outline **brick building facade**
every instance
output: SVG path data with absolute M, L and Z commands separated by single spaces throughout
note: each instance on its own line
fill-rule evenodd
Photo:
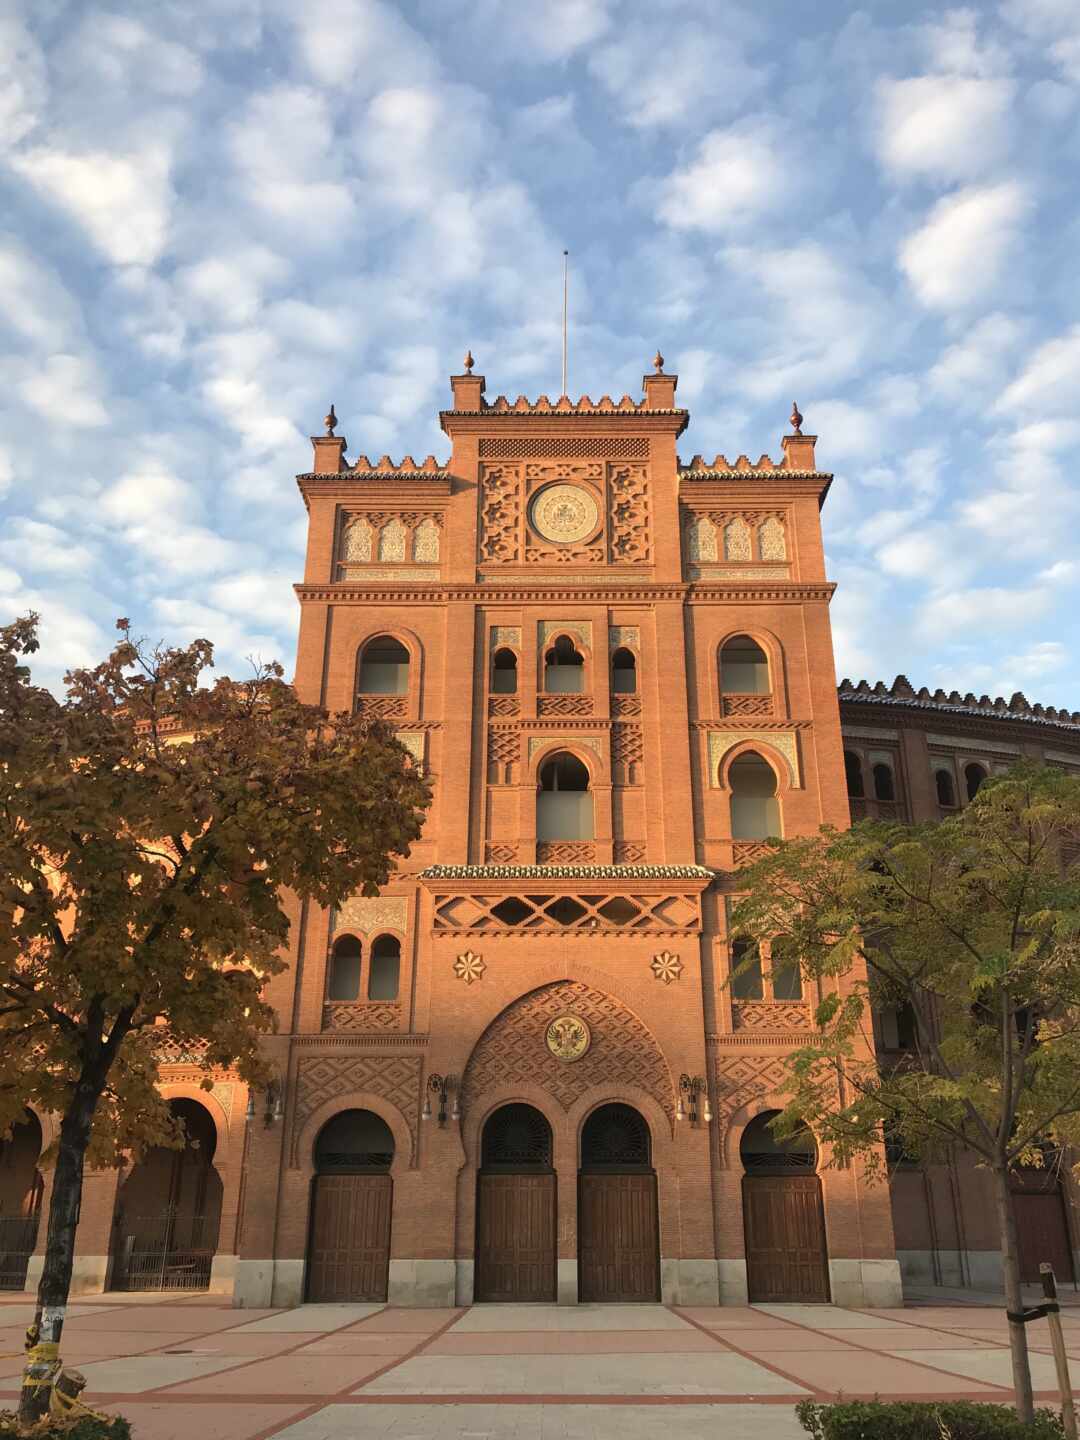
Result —
M 289 968 L 270 983 L 281 1029 L 271 1042 L 277 1080 L 254 1097 L 227 1074 L 205 1093 L 189 1058 L 169 1055 L 162 1088 L 204 1132 L 197 1154 L 152 1156 L 128 1173 L 89 1175 L 79 1230 L 75 1288 L 211 1285 L 245 1306 L 384 1297 L 405 1305 L 449 1305 L 477 1299 L 660 1299 L 685 1305 L 786 1298 L 888 1306 L 901 1297 L 897 1248 L 911 1277 L 950 1278 L 959 1264 L 913 1184 L 867 1186 L 858 1167 L 830 1168 L 812 1141 L 780 1152 L 763 1126 L 780 1101 L 785 1058 L 810 1028 L 812 1002 L 796 976 L 751 967 L 732 984 L 726 905 L 766 834 L 809 835 L 861 808 L 920 817 L 949 796 L 937 772 L 951 764 L 959 804 L 971 759 L 991 769 L 1016 750 L 1080 764 L 1079 717 L 983 710 L 905 689 L 835 688 L 820 512 L 830 484 L 796 412 L 779 461 L 678 460 L 676 444 L 689 419 L 659 358 L 639 400 L 489 401 L 469 361 L 440 420 L 452 446 L 448 463 L 345 461 L 346 440 L 332 431 L 314 440 L 314 467 L 297 479 L 310 519 L 295 683 L 304 700 L 384 716 L 432 779 L 434 799 L 421 841 L 380 896 L 347 900 L 335 914 L 294 905 Z M 35 1118 L 5 1151 L 31 1176 Z

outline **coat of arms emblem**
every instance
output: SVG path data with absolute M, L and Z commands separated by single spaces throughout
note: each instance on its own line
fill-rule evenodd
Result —
M 579 1016 L 572 1014 L 563 1014 L 554 1018 L 548 1025 L 545 1038 L 547 1046 L 552 1055 L 563 1061 L 575 1061 L 581 1059 L 587 1052 L 591 1043 L 591 1032 L 586 1022 Z

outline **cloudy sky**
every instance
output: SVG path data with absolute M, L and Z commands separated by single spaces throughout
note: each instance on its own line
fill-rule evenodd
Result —
M 839 674 L 911 681 L 1080 707 L 1077 451 L 1080 447 L 1080 9 L 1075 0 L 1013 0 L 976 6 L 732 4 L 725 0 L 126 0 L 0 0 L 0 616 L 37 608 L 45 618 L 41 678 L 101 657 L 121 613 L 152 637 L 211 637 L 227 670 L 254 654 L 292 659 L 305 516 L 292 477 L 311 462 L 308 438 L 333 399 L 353 454 L 449 453 L 434 416 L 468 344 L 494 393 L 559 392 L 561 249 L 572 251 L 571 393 L 635 392 L 658 344 L 694 417 L 681 453 L 774 454 L 794 397 L 836 478 L 825 512 Z

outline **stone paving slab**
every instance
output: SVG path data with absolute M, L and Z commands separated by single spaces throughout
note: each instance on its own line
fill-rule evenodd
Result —
M 218 1374 L 208 1374 L 173 1387 L 173 1393 L 179 1395 L 207 1395 L 298 1396 L 302 1395 L 325 1396 L 345 1393 L 393 1362 L 395 1357 L 374 1356 L 320 1355 L 309 1356 L 306 1352 L 247 1364 Z
M 326 1332 L 336 1330 L 383 1311 L 386 1307 L 380 1304 L 311 1304 L 277 1312 L 251 1322 L 240 1323 L 236 1328 L 242 1333 L 291 1332 Z M 235 1310 L 230 1312 L 235 1322 L 244 1312 Z
M 751 1329 L 747 1327 L 741 1327 L 729 1332 L 713 1331 L 738 1349 L 765 1356 L 776 1354 L 781 1355 L 790 1351 L 837 1352 L 856 1353 L 853 1347 L 842 1338 L 843 1332 L 827 1333 L 792 1327 L 769 1329 Z M 890 1334 L 884 1338 L 891 1341 L 895 1338 Z
M 875 1329 L 884 1330 L 902 1328 L 896 1320 L 862 1311 L 848 1310 L 828 1305 L 765 1305 L 753 1307 L 761 1313 L 770 1315 L 777 1319 L 821 1330 L 864 1329 Z
M 795 1377 L 828 1394 L 871 1398 L 877 1395 L 907 1398 L 931 1398 L 962 1393 L 987 1398 L 1000 1397 L 1002 1391 L 959 1374 L 949 1375 L 909 1358 L 906 1352 L 890 1355 L 852 1350 L 849 1354 L 813 1352 L 789 1352 L 782 1356 L 782 1368 Z
M 106 1412 L 120 1414 L 128 1419 L 138 1440 L 192 1440 L 193 1433 L 201 1440 L 249 1440 L 285 1426 L 306 1408 L 301 1404 L 220 1403 L 200 1405 L 196 1416 L 191 1407 L 170 1403 L 137 1400 L 106 1404 L 100 1407 Z
M 661 1408 L 651 1405 L 492 1405 L 476 1404 L 399 1406 L 374 1404 L 363 1406 L 359 1415 L 354 1405 L 332 1405 L 281 1430 L 274 1440 L 389 1440 L 614 1440 L 655 1440 L 661 1426 L 666 1440 L 706 1440 L 726 1435 L 741 1440 L 807 1440 L 791 1409 L 785 1406 L 679 1404 Z
M 677 1315 L 661 1305 L 587 1305 L 562 1307 L 543 1305 L 480 1305 L 465 1311 L 453 1326 L 454 1332 L 477 1331 L 532 1331 L 554 1330 L 577 1331 L 613 1330 L 685 1330 L 691 1327 Z
M 314 1355 L 385 1355 L 391 1357 L 408 1353 L 423 1341 L 424 1337 L 407 1331 L 376 1331 L 361 1327 L 347 1329 L 316 1338 L 306 1338 L 303 1353 Z M 297 1336 L 290 1337 L 294 1344 Z M 249 1339 L 265 1338 L 253 1336 Z
M 958 1374 L 1012 1389 L 1011 1355 L 1008 1349 L 942 1349 L 920 1358 L 923 1364 L 937 1368 L 947 1369 Z M 1029 1355 L 1033 1387 L 1037 1390 L 1057 1390 L 1056 1372 L 1052 1356 L 1036 1352 Z M 1080 1389 L 1080 1373 L 1073 1377 L 1074 1390 Z
M 233 1367 L 243 1361 L 237 1356 L 184 1355 L 170 1356 L 156 1354 L 93 1362 L 80 1368 L 87 1378 L 87 1397 L 96 1390 L 106 1393 L 127 1393 L 136 1394 Z
M 802 1395 L 807 1390 L 754 1361 L 733 1353 L 696 1356 L 690 1364 L 677 1355 L 635 1354 L 630 1362 L 611 1355 L 444 1356 L 424 1355 L 409 1359 L 363 1388 L 365 1394 L 473 1395 L 666 1395 Z
M 583 1332 L 554 1331 L 540 1332 L 532 1331 L 449 1333 L 433 1340 L 424 1350 L 427 1355 L 573 1354 L 701 1353 L 719 1353 L 724 1347 L 718 1337 L 693 1330 L 682 1333 L 664 1330 L 660 1331 L 605 1331 Z

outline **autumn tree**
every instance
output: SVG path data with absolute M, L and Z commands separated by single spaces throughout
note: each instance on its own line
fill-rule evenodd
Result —
M 959 1147 L 971 1152 L 992 1180 L 1007 1310 L 1011 1317 L 1024 1310 L 1009 1173 L 1020 1165 L 1049 1163 L 1080 1141 L 1080 866 L 1073 862 L 1080 828 L 1080 778 L 1026 764 L 985 784 L 965 811 L 938 824 L 914 826 L 864 821 L 849 831 L 780 843 L 742 876 L 747 894 L 733 912 L 733 930 L 770 948 L 773 964 L 798 963 L 807 981 L 821 982 L 817 1035 L 792 1055 L 787 1104 L 775 1128 L 781 1137 L 806 1124 L 832 1146 L 833 1164 L 860 1156 L 872 1175 L 883 1171 L 882 1133 L 907 1155 L 929 1164 Z M 915 1046 L 898 1061 L 877 1058 L 872 1040 L 872 1010 L 908 1006 Z M 1021 1418 L 1031 1420 L 1033 1403 L 1024 1325 L 1010 1319 L 1013 1378 Z
M 124 1151 L 154 1143 L 181 1144 L 182 1131 L 156 1090 L 163 1033 L 201 1057 L 208 1089 L 214 1068 L 231 1067 L 252 1084 L 266 1080 L 259 1040 L 274 1024 L 262 991 L 266 978 L 283 969 L 289 930 L 284 892 L 330 907 L 354 892 L 374 893 L 419 835 L 430 793 L 408 753 L 383 725 L 301 703 L 276 664 L 258 666 L 246 681 L 210 680 L 212 645 L 203 639 L 182 648 L 139 644 L 120 620 L 118 645 L 101 665 L 68 673 L 64 700 L 33 684 L 25 658 L 38 648 L 35 615 L 0 629 L 0 1135 L 32 1104 L 59 1116 L 45 1257 L 38 1295 L 41 1372 L 56 1375 L 85 1164 L 119 1163 Z M 30 1420 L 49 1403 L 48 1383 L 24 1388 L 22 1416 Z

